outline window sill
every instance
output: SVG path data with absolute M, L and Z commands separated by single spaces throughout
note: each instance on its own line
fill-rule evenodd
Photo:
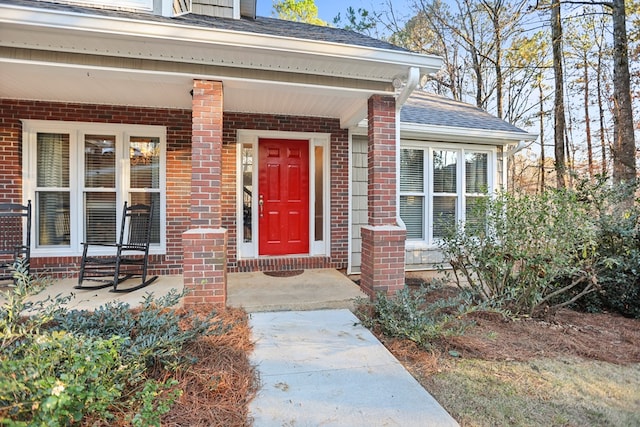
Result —
M 437 244 L 431 244 L 425 241 L 421 241 L 407 240 L 405 244 L 406 251 L 407 250 L 439 250 L 439 248 Z

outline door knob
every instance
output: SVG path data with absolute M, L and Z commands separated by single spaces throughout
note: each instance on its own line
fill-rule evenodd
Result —
M 258 201 L 259 207 L 259 211 L 260 217 L 263 217 L 263 207 L 264 203 L 263 196 L 261 193 L 259 196 L 259 203 Z

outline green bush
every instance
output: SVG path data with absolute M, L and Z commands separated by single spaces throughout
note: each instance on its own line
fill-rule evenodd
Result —
M 40 425 L 45 426 L 63 426 L 96 420 L 97 425 L 111 424 L 110 420 L 129 423 L 135 426 L 159 426 L 161 416 L 168 411 L 181 393 L 173 379 L 156 380 L 151 377 L 150 372 L 159 372 L 159 368 L 172 369 L 189 362 L 182 356 L 184 345 L 203 335 L 223 333 L 226 329 L 219 321 L 214 320 L 215 312 L 203 319 L 188 313 L 181 316 L 171 309 L 181 296 L 175 292 L 157 300 L 148 295 L 140 309 L 132 310 L 124 303 L 109 303 L 93 312 L 77 311 L 65 312 L 66 299 L 59 298 L 31 304 L 27 298 L 41 290 L 49 282 L 27 275 L 24 266 L 15 265 L 17 285 L 5 293 L 0 314 L 0 424 L 10 426 Z
M 188 314 L 183 317 L 177 315 L 175 311 L 168 308 L 177 304 L 182 295 L 173 291 L 162 297 L 155 300 L 152 295 L 146 295 L 139 310 L 131 310 L 128 304 L 120 302 L 109 302 L 92 312 L 75 310 L 58 314 L 55 318 L 55 329 L 64 330 L 91 337 L 99 337 L 106 339 L 112 336 L 124 337 L 123 355 L 128 358 L 142 361 L 148 368 L 157 364 L 169 367 L 185 362 L 181 349 L 186 343 L 194 341 L 197 337 L 207 335 L 219 335 L 224 333 L 230 328 L 215 318 L 217 312 L 213 311 L 203 318 Z M 180 321 L 188 320 L 190 324 L 187 328 L 180 327 Z
M 576 191 L 548 191 L 540 195 L 514 194 L 502 194 L 485 198 L 483 203 L 477 203 L 475 217 L 484 219 L 486 227 L 475 226 L 469 231 L 461 224 L 449 231 L 441 244 L 441 249 L 452 267 L 458 286 L 470 289 L 483 300 L 494 306 L 509 310 L 515 314 L 531 315 L 542 307 L 566 305 L 598 289 L 594 268 L 597 250 L 597 230 L 584 203 L 579 200 Z M 580 293 L 570 293 L 580 287 Z
M 597 232 L 597 258 L 596 263 L 597 277 L 600 289 L 596 292 L 577 302 L 576 307 L 588 311 L 614 311 L 626 316 L 640 318 L 640 208 L 637 203 L 630 207 L 626 202 L 628 193 L 636 190 L 635 186 L 609 186 L 605 180 L 600 180 L 593 184 L 584 184 L 579 187 L 580 198 L 587 201 L 591 212 L 590 217 L 596 226 Z
M 399 291 L 391 298 L 382 293 L 378 295 L 374 301 L 361 302 L 356 313 L 365 327 L 379 331 L 387 336 L 408 339 L 425 348 L 429 348 L 432 341 L 443 337 L 462 334 L 470 323 L 464 319 L 465 315 L 478 309 L 478 305 L 472 303 L 470 293 L 462 291 L 456 296 L 443 299 L 439 298 L 429 302 L 429 294 L 441 288 L 440 283 L 414 290 L 407 287 Z
M 51 426 L 68 425 L 81 420 L 85 415 L 98 416 L 106 421 L 114 417 L 109 408 L 113 402 L 121 397 L 124 389 L 132 387 L 130 381 L 140 381 L 141 370 L 138 363 L 133 362 L 125 363 L 119 353 L 124 340 L 118 337 L 105 340 L 98 338 L 88 338 L 60 331 L 51 333 L 47 332 L 24 338 L 2 353 L 2 374 L 0 378 L 0 401 L 2 405 L 2 415 L 14 421 L 14 425 L 21 425 L 20 420 L 26 425 L 47 425 Z

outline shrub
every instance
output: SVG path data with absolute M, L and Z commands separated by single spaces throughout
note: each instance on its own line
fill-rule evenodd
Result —
M 182 391 L 175 389 L 176 382 L 162 372 L 160 368 L 171 369 L 189 362 L 182 357 L 183 346 L 203 335 L 221 334 L 227 328 L 214 319 L 216 313 L 211 313 L 203 319 L 189 313 L 179 317 L 171 308 L 181 296 L 177 292 L 156 300 L 149 294 L 140 309 L 132 310 L 124 303 L 109 303 L 93 312 L 77 311 L 65 312 L 65 299 L 59 298 L 31 304 L 26 298 L 42 289 L 48 283 L 27 275 L 24 266 L 15 265 L 17 285 L 5 293 L 0 313 L 0 424 L 12 426 L 40 425 L 47 426 L 60 426 L 89 422 L 93 425 L 109 425 L 127 422 L 135 426 L 159 426 L 161 416 L 168 411 Z M 158 374 L 162 380 L 152 378 L 152 374 Z
M 584 183 L 579 187 L 580 199 L 587 201 L 590 208 L 590 217 L 597 227 L 597 258 L 595 266 L 600 287 L 599 291 L 577 302 L 577 308 L 589 311 L 614 311 L 626 316 L 640 318 L 640 207 L 636 204 L 629 207 L 627 194 L 636 190 L 635 186 L 610 186 L 602 179 L 593 184 Z
M 140 381 L 141 370 L 138 363 L 125 363 L 118 352 L 123 343 L 123 339 L 116 337 L 106 340 L 99 338 L 89 338 L 58 331 L 25 337 L 3 352 L 2 374 L 0 378 L 0 401 L 2 405 L 2 415 L 16 422 L 20 421 L 34 425 L 68 425 L 79 421 L 86 415 L 97 416 L 105 420 L 113 419 L 113 415 L 108 409 L 114 401 L 121 397 L 124 389 L 132 387 L 131 381 Z
M 2 298 L 3 302 L 0 306 L 0 351 L 9 346 L 17 339 L 34 334 L 38 334 L 43 327 L 60 313 L 64 311 L 64 306 L 70 297 L 58 297 L 54 299 L 47 297 L 46 299 L 35 302 L 28 300 L 29 296 L 36 294 L 51 284 L 50 280 L 44 277 L 36 277 L 28 274 L 27 267 L 22 260 L 13 264 L 13 275 L 16 283 L 7 290 L 2 292 Z
M 594 267 L 597 244 L 597 231 L 589 215 L 589 210 L 578 200 L 577 193 L 567 190 L 549 191 L 539 195 L 500 194 L 477 205 L 476 218 L 484 218 L 486 227 L 475 226 L 468 230 L 461 224 L 451 230 L 442 241 L 441 248 L 452 266 L 458 287 L 469 288 L 483 300 L 494 306 L 510 310 L 516 314 L 532 315 L 537 310 L 554 302 L 555 307 L 565 305 L 597 289 L 597 284 Z M 581 289 L 579 293 L 570 294 L 577 288 Z
M 171 367 L 184 362 L 181 350 L 186 343 L 194 341 L 199 336 L 224 334 L 230 327 L 215 319 L 217 313 L 213 311 L 204 318 L 187 314 L 183 317 L 177 315 L 175 311 L 168 308 L 176 305 L 183 294 L 172 291 L 163 297 L 155 299 L 149 293 L 144 297 L 141 309 L 131 310 L 128 304 L 121 302 L 109 302 L 92 312 L 74 310 L 67 313 L 59 314 L 55 317 L 56 324 L 55 329 L 68 331 L 92 337 L 108 338 L 112 336 L 124 337 L 125 343 L 122 350 L 125 357 L 143 361 L 146 367 L 150 367 L 156 364 Z M 182 321 L 190 324 L 181 326 Z
M 471 303 L 470 293 L 462 291 L 456 296 L 429 302 L 429 294 L 441 288 L 441 284 L 434 284 L 415 290 L 405 288 L 397 292 L 395 296 L 389 297 L 382 293 L 378 295 L 374 301 L 361 302 L 356 313 L 364 326 L 378 331 L 387 336 L 408 339 L 428 349 L 431 341 L 447 336 L 462 334 L 469 323 L 463 319 L 465 315 L 478 309 L 477 305 Z

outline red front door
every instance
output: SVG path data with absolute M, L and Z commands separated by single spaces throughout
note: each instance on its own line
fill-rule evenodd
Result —
M 259 139 L 259 146 L 258 184 L 259 244 L 259 255 L 276 255 L 309 254 L 309 144 L 306 140 Z

